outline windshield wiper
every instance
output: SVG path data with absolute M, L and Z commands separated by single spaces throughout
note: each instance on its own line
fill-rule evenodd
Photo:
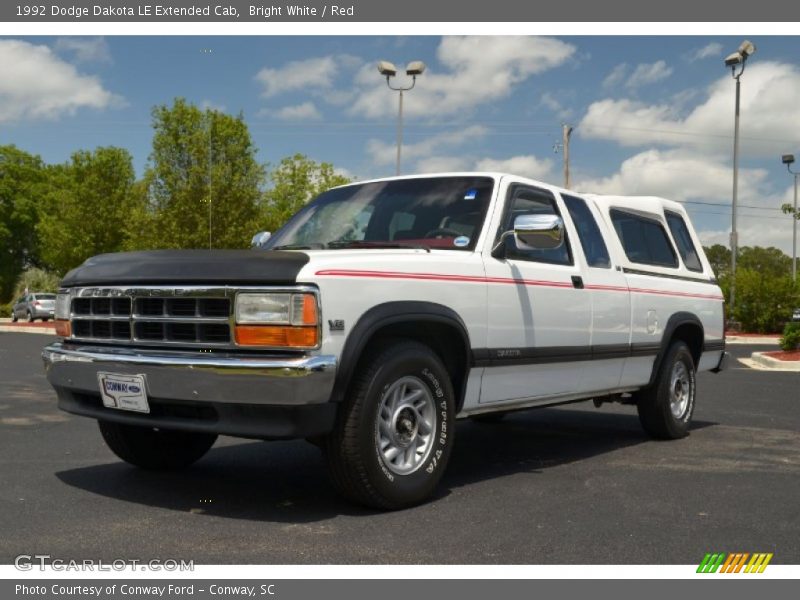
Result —
M 268 249 L 270 250 L 292 250 L 315 249 L 324 249 L 326 246 L 322 243 L 310 243 L 306 244 L 291 244 L 279 245 Z
M 328 248 L 334 249 L 351 248 L 392 248 L 415 249 L 420 249 L 430 253 L 430 248 L 425 245 L 413 243 L 408 243 L 385 241 L 344 240 L 336 240 L 328 243 Z

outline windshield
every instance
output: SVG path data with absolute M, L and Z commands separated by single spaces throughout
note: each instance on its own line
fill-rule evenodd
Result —
M 55 300 L 55 295 L 53 294 L 37 294 L 36 293 L 35 298 L 39 300 Z
M 390 180 L 336 188 L 324 193 L 310 203 L 287 222 L 265 245 L 265 249 L 405 247 L 415 247 L 460 250 L 472 250 L 480 233 L 491 197 L 494 181 L 490 177 L 454 176 Z

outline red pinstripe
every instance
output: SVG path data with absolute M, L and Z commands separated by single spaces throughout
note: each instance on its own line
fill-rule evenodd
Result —
M 561 282 L 545 280 L 535 280 L 512 278 L 426 273 L 419 273 L 361 270 L 344 270 L 331 269 L 316 271 L 317 276 L 332 276 L 389 279 L 448 281 L 472 283 L 490 283 L 562 288 L 573 288 L 573 284 L 569 282 Z M 723 296 L 708 294 L 702 294 L 641 288 L 631 288 L 619 286 L 595 285 L 586 285 L 584 289 L 618 292 L 627 292 L 718 300 L 723 300 Z

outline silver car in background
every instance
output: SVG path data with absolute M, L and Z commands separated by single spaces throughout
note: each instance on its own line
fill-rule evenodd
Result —
M 54 293 L 29 293 L 18 300 L 13 307 L 12 312 L 12 321 L 16 322 L 20 319 L 24 319 L 30 322 L 40 319 L 45 322 L 54 317 L 55 302 L 56 296 Z

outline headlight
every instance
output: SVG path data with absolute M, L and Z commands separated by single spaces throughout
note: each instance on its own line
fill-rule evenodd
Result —
M 235 309 L 236 326 L 235 331 L 236 343 L 245 346 L 281 347 L 310 349 L 318 346 L 319 338 L 319 314 L 316 297 L 313 293 L 272 292 L 268 293 L 244 292 L 237 295 Z
M 69 319 L 70 313 L 70 301 L 71 297 L 69 293 L 57 293 L 54 314 L 55 319 L 65 320 Z
M 315 296 L 310 293 L 239 293 L 236 300 L 236 323 L 281 324 L 300 326 L 318 325 L 317 309 Z
M 261 294 L 251 293 L 245 293 L 237 295 L 236 306 L 236 323 L 289 324 L 291 320 L 292 294 L 270 293 Z

